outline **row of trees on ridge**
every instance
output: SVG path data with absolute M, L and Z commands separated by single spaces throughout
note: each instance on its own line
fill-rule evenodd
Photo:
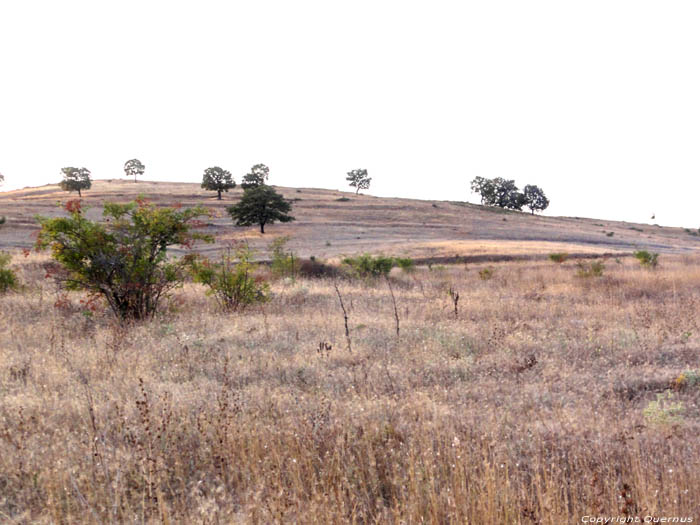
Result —
M 471 183 L 471 191 L 480 195 L 482 204 L 520 211 L 525 207 L 529 208 L 533 214 L 537 211 L 544 211 L 549 205 L 549 201 L 542 189 L 535 185 L 526 185 L 521 193 L 514 180 L 510 180 L 499 177 L 492 179 L 477 176 Z

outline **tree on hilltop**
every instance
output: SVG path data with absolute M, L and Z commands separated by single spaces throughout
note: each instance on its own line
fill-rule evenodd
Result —
M 533 215 L 536 211 L 544 211 L 549 205 L 549 201 L 542 189 L 535 185 L 526 185 L 523 190 L 525 204 L 530 210 Z
M 356 193 L 357 195 L 362 188 L 364 190 L 369 188 L 372 179 L 368 175 L 368 171 L 365 169 L 355 169 L 347 173 L 346 179 L 351 187 L 356 187 Z
M 201 188 L 211 191 L 216 191 L 218 200 L 221 200 L 221 196 L 222 192 L 228 192 L 229 189 L 234 188 L 236 184 L 230 172 L 217 166 L 208 168 L 204 172 Z
M 65 191 L 71 192 L 76 191 L 82 197 L 81 190 L 86 190 L 91 188 L 91 172 L 86 168 L 65 167 L 61 169 L 64 178 L 58 185 Z
M 235 222 L 237 226 L 249 226 L 257 224 L 260 226 L 260 231 L 263 235 L 265 232 L 264 228 L 266 224 L 272 224 L 275 222 L 289 222 L 295 220 L 289 213 L 291 210 L 291 203 L 285 199 L 271 187 L 266 185 L 259 185 L 245 190 L 241 201 L 234 205 L 228 207 L 227 210 Z

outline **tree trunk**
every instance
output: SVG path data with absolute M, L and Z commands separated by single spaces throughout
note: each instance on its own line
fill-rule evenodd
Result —
M 218 192 L 218 200 L 221 200 L 221 192 L 222 194 L 221 190 L 217 190 Z
M 80 188 L 78 188 L 79 196 L 80 198 L 81 196 L 81 192 Z
M 359 185 L 356 190 L 356 195 L 360 194 L 359 193 L 359 188 L 360 190 Z
M 264 223 L 260 223 L 260 230 L 262 234 L 266 233 L 264 231 Z

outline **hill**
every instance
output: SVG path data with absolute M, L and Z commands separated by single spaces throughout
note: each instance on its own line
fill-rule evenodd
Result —
M 286 198 L 293 201 L 294 223 L 271 226 L 265 236 L 253 228 L 235 228 L 224 208 L 240 199 L 243 190 L 236 188 L 217 201 L 214 193 L 203 190 L 195 183 L 185 183 L 117 180 L 95 180 L 92 189 L 84 193 L 83 202 L 91 207 L 90 216 L 97 219 L 101 214 L 100 204 L 105 201 L 127 202 L 140 194 L 160 205 L 180 204 L 187 206 L 201 204 L 213 209 L 216 213 L 206 227 L 221 243 L 245 237 L 256 249 L 263 249 L 275 236 L 286 235 L 292 237 L 289 246 L 303 256 L 313 255 L 331 259 L 341 255 L 368 252 L 410 256 L 423 259 L 446 260 L 458 258 L 464 260 L 524 258 L 564 251 L 573 254 L 620 254 L 641 248 L 664 253 L 688 253 L 700 249 L 700 238 L 695 231 L 642 224 L 581 218 L 539 216 L 453 201 L 433 201 L 377 197 L 324 189 L 276 187 Z M 32 247 L 34 233 L 38 230 L 34 215 L 54 215 L 62 213 L 56 202 L 78 197 L 61 190 L 56 184 L 0 193 L 0 215 L 7 215 L 7 222 L 0 236 L 0 249 Z M 215 245 L 201 248 L 204 252 L 219 249 Z

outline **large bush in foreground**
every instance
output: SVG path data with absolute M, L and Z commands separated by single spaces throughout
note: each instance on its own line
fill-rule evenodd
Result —
M 171 289 L 181 284 L 186 269 L 184 260 L 167 259 L 167 247 L 175 245 L 190 247 L 196 239 L 209 240 L 207 236 L 192 231 L 196 218 L 206 214 L 206 210 L 200 207 L 186 209 L 158 208 L 141 200 L 127 204 L 105 203 L 103 216 L 106 222 L 91 221 L 84 216 L 79 201 L 71 201 L 65 206 L 70 216 L 54 218 L 38 217 L 41 227 L 37 244 L 39 248 L 51 247 L 53 257 L 68 271 L 61 279 L 69 289 L 86 291 L 104 298 L 118 318 L 138 320 L 153 316 L 161 301 Z

